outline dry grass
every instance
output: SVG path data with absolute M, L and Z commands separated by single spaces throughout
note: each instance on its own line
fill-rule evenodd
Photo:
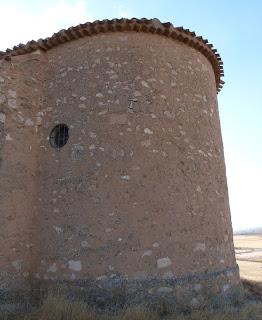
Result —
M 156 312 L 151 311 L 142 306 L 126 309 L 121 312 L 109 315 L 97 314 L 92 310 L 81 304 L 77 303 L 68 303 L 59 299 L 55 299 L 52 301 L 48 301 L 36 312 L 32 315 L 25 317 L 19 319 L 24 320 L 159 320 L 163 319 L 168 320 L 242 320 L 262 320 L 262 304 L 249 305 L 240 309 L 232 308 L 227 308 L 219 311 L 215 310 L 204 310 L 196 311 L 192 314 L 184 315 L 175 313 L 162 317 Z
M 245 290 L 246 296 L 248 299 L 252 299 L 252 298 L 262 302 L 262 282 L 260 283 L 252 281 L 246 280 L 247 279 L 242 279 L 242 282 L 244 286 Z
M 250 281 L 244 281 L 245 290 L 249 303 L 247 303 L 243 306 L 238 308 L 228 307 L 218 310 L 207 310 L 209 309 L 198 310 L 192 313 L 184 314 L 173 309 L 163 308 L 161 303 L 154 306 L 154 310 L 143 305 L 130 307 L 114 313 L 108 314 L 102 314 L 89 307 L 83 302 L 69 301 L 60 294 L 58 293 L 52 293 L 48 295 L 41 306 L 30 314 L 16 317 L 0 317 L 0 320 L 76 320 L 236 320 L 262 320 L 262 303 L 256 302 L 250 303 L 251 300 L 262 300 L 262 284 L 258 284 Z
M 153 313 L 142 307 L 128 310 L 120 314 L 107 318 L 109 320 L 163 320 L 161 319 L 169 320 L 237 320 L 262 320 L 262 305 L 252 305 L 254 306 L 249 306 L 240 310 L 233 309 L 224 309 L 220 311 L 209 310 L 196 311 L 192 314 L 184 315 L 176 313 L 170 314 L 162 318 L 158 313 Z M 96 318 L 100 320 L 104 318 Z
M 49 295 L 42 305 L 38 310 L 27 316 L 22 319 L 27 320 L 84 320 L 95 320 L 97 319 L 95 311 L 90 308 L 85 304 L 80 302 L 70 302 L 64 298 L 57 296 Z
M 154 312 L 143 306 L 136 306 L 138 307 L 129 308 L 125 310 L 124 309 L 121 313 L 117 314 L 110 318 L 109 316 L 109 319 L 112 320 L 120 320 L 118 319 L 125 320 L 138 320 L 136 319 L 145 320 L 149 320 L 147 319 L 154 320 L 158 320 L 160 319 L 158 314 Z

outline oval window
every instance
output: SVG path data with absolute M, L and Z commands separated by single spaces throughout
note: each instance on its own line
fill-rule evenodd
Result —
M 53 148 L 58 149 L 62 148 L 67 142 L 69 138 L 69 129 L 67 125 L 63 124 L 57 124 L 52 130 L 50 134 L 49 139 L 50 144 Z

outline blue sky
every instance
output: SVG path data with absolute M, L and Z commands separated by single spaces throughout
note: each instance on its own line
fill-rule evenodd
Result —
M 122 0 L 99 1 L 95 0 L 47 0 L 43 1 L 19 0 L 0 0 L 0 50 L 4 50 L 8 47 L 34 39 L 49 36 L 61 29 L 84 22 L 99 19 L 119 17 L 156 17 L 163 21 L 169 21 L 178 26 L 183 26 L 210 40 L 218 50 L 224 62 L 226 84 L 218 96 L 227 171 L 231 211 L 234 230 L 252 227 L 262 226 L 262 110 L 261 106 L 262 96 L 262 41 L 260 40 L 262 27 L 262 0 L 222 0 L 218 1 L 206 0 L 157 0 L 132 1 Z

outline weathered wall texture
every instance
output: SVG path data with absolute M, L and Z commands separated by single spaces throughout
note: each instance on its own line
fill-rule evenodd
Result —
M 39 51 L 28 55 L 14 57 L 11 62 L 0 61 L 0 176 L 1 183 L 0 202 L 0 288 L 10 288 L 28 284 L 28 279 L 31 273 L 31 264 L 34 258 L 31 254 L 31 249 L 34 244 L 33 233 L 35 227 L 34 218 L 37 211 L 37 166 L 39 150 L 38 133 L 43 110 L 42 100 L 43 80 L 43 67 L 44 57 Z
M 178 279 L 187 283 L 187 290 L 191 292 L 192 304 L 197 304 L 201 298 L 204 281 L 216 293 L 227 294 L 240 283 L 234 255 L 229 207 L 214 74 L 211 64 L 201 53 L 185 44 L 157 35 L 128 32 L 116 32 L 93 36 L 66 43 L 46 52 L 20 56 L 1 64 L 1 117 L 1 263 L 2 289 L 16 275 L 21 279 L 56 280 L 72 280 L 95 279 L 105 284 L 116 279 L 147 281 L 146 290 L 148 294 L 160 293 L 173 294 L 176 290 L 174 284 Z M 51 130 L 57 123 L 65 123 L 70 127 L 68 143 L 59 151 L 50 146 L 48 139 Z

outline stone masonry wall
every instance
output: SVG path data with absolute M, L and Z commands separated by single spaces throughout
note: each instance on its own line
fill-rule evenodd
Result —
M 37 195 L 37 186 L 36 181 L 38 169 L 37 165 L 39 148 L 38 133 L 43 113 L 42 97 L 43 79 L 44 56 L 38 51 L 31 54 L 12 58 L 12 61 L 0 61 L 0 162 L 0 177 L 1 181 L 0 204 L 0 289 L 9 289 L 20 287 L 28 287 L 28 280 L 32 271 L 33 258 L 31 252 L 32 247 L 34 246 L 33 231 L 35 224 L 34 218 L 36 213 Z
M 2 266 L 11 274 L 19 274 L 22 279 L 27 277 L 41 281 L 101 281 L 108 284 L 117 279 L 124 279 L 133 291 L 132 281 L 146 282 L 145 291 L 150 294 L 158 291 L 173 294 L 176 279 L 189 282 L 191 292 L 195 287 L 201 296 L 203 278 L 211 280 L 207 287 L 213 287 L 217 293 L 228 293 L 240 283 L 234 255 L 223 151 L 217 103 L 215 78 L 211 64 L 200 52 L 181 43 L 161 36 L 134 32 L 115 32 L 88 37 L 63 44 L 46 52 L 17 57 L 10 62 L 3 62 L 1 66 L 8 76 L 15 69 L 18 75 L 11 79 L 3 76 L 1 84 L 5 108 L 1 120 L 4 124 L 1 177 L 6 182 L 1 195 L 1 209 L 5 214 L 0 216 L 6 226 L 1 225 L 1 241 L 5 243 L 8 257 L 4 256 Z M 48 138 L 53 127 L 61 122 L 69 126 L 69 139 L 66 145 L 58 150 L 51 147 Z M 28 103 L 8 102 L 16 98 L 20 101 L 25 97 Z M 31 84 L 25 88 L 27 79 Z
M 36 231 L 42 245 L 38 256 L 42 257 L 37 274 L 40 278 L 51 279 L 63 278 L 68 279 L 111 276 L 121 273 L 130 277 L 142 276 L 180 276 L 192 272 L 202 272 L 235 266 L 223 154 L 213 71 L 208 61 L 197 51 L 177 42 L 159 36 L 133 33 L 115 33 L 93 37 L 88 41 L 84 39 L 55 48 L 48 52 L 48 68 L 46 86 L 48 93 L 47 105 L 53 109 L 44 119 L 43 141 L 46 147 L 41 148 L 40 178 L 41 184 L 41 209 L 39 213 L 40 229 Z M 70 128 L 70 136 L 68 144 L 58 152 L 49 146 L 47 139 L 49 132 L 56 123 L 66 123 Z

